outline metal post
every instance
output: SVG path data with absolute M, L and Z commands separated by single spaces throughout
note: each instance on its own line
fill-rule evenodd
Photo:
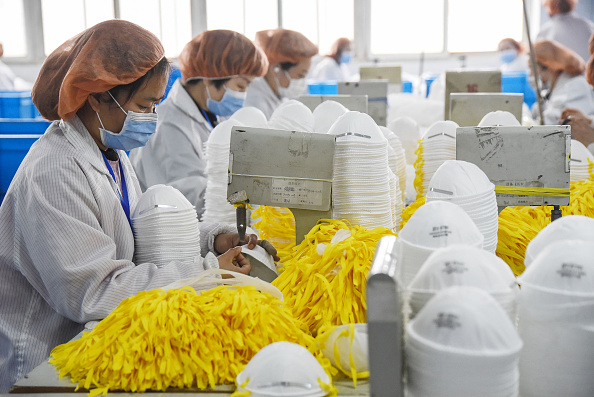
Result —
M 528 42 L 530 51 L 530 57 L 533 77 L 535 82 L 536 91 L 537 99 L 540 121 L 540 125 L 544 125 L 544 121 L 542 105 L 542 99 L 540 91 L 540 87 L 538 79 L 537 67 L 536 60 L 530 34 L 529 22 L 526 3 L 526 0 L 522 0 L 524 16 L 526 28 Z

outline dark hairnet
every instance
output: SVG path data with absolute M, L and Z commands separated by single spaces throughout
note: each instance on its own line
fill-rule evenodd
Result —
M 268 61 L 264 53 L 250 40 L 241 34 L 230 30 L 213 30 L 203 32 L 186 44 L 178 60 L 183 79 L 196 77 L 203 78 L 226 78 L 234 76 L 264 76 L 268 68 Z
M 116 86 L 133 82 L 144 75 L 159 62 L 164 55 L 164 49 L 158 38 L 148 31 L 133 23 L 122 20 L 110 20 L 98 24 L 69 39 L 50 54 L 44 63 L 32 90 L 33 101 L 44 118 L 51 120 L 70 120 L 84 104 L 90 94 L 104 92 Z
M 310 58 L 317 54 L 318 50 L 317 46 L 301 33 L 295 31 L 284 29 L 274 29 L 262 31 L 256 33 L 256 43 L 263 49 L 271 64 L 278 64 L 287 62 L 292 63 L 297 63 L 305 59 Z

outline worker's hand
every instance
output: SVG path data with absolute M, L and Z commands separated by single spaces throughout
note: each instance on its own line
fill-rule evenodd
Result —
M 559 124 L 562 124 L 562 121 L 569 118 L 570 119 L 576 119 L 580 118 L 583 119 L 587 119 L 590 123 L 590 119 L 586 116 L 580 111 L 576 109 L 570 108 L 566 108 L 562 112 Z
M 248 259 L 241 254 L 241 247 L 235 247 L 228 250 L 223 254 L 217 257 L 219 268 L 225 270 L 232 271 L 244 274 L 249 275 L 251 270 L 251 266 Z M 222 278 L 230 278 L 233 276 L 227 275 L 223 275 Z
M 257 235 L 253 234 L 245 234 L 245 240 L 240 241 L 238 233 L 223 233 L 216 236 L 214 242 L 214 248 L 218 253 L 225 252 L 234 247 L 241 246 L 247 244 L 249 249 L 253 249 L 256 245 L 258 241 Z
M 278 262 L 281 258 L 277 255 L 277 251 L 271 243 L 266 240 L 259 240 L 255 234 L 246 234 L 245 241 L 240 241 L 238 233 L 223 233 L 215 237 L 214 243 L 214 247 L 217 252 L 225 252 L 229 249 L 237 246 L 241 246 L 247 244 L 248 249 L 254 249 L 256 245 L 259 245 L 266 250 L 266 252 L 272 256 L 275 262 Z
M 594 128 L 590 127 L 590 122 L 588 118 L 576 118 L 570 117 L 571 134 L 572 138 L 580 142 L 587 147 L 594 142 Z
M 281 259 L 280 258 L 277 254 L 277 250 L 276 249 L 269 241 L 265 240 L 259 240 L 258 243 L 261 247 L 265 249 L 268 254 L 272 256 L 274 261 L 277 262 Z

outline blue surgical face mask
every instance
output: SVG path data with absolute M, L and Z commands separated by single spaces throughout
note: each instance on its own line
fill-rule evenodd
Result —
M 96 113 L 102 128 L 99 129 L 102 143 L 106 146 L 114 149 L 118 149 L 128 151 L 140 147 L 145 146 L 151 136 L 156 132 L 157 122 L 157 114 L 153 112 L 149 113 L 141 113 L 130 111 L 126 112 L 108 90 L 109 94 L 121 110 L 127 115 L 122 128 L 118 134 L 105 129 L 97 111 Z
M 341 54 L 340 63 L 342 63 L 346 64 L 350 63 L 350 62 L 352 58 L 352 53 L 349 51 L 345 51 Z
M 516 59 L 517 55 L 517 54 L 515 50 L 509 49 L 510 50 L 505 50 L 501 51 L 499 55 L 501 62 L 506 64 L 512 62 Z
M 210 98 L 209 87 L 207 84 L 206 88 L 208 97 L 206 103 L 208 110 L 218 116 L 227 117 L 232 115 L 244 105 L 247 93 L 233 90 L 225 86 L 225 93 L 220 101 L 216 101 Z

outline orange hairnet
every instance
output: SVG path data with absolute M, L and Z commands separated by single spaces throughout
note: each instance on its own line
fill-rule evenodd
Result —
M 498 51 L 501 51 L 501 48 L 506 44 L 508 44 L 512 46 L 520 53 L 524 52 L 524 47 L 522 43 L 512 38 L 503 38 L 498 44 Z
M 268 68 L 268 61 L 262 50 L 255 46 L 253 42 L 241 34 L 230 30 L 212 30 L 203 32 L 186 44 L 178 60 L 183 79 L 194 78 L 226 78 L 236 76 L 264 76 Z
M 541 64 L 554 71 L 563 71 L 571 75 L 578 75 L 584 73 L 585 68 L 585 64 L 581 57 L 572 50 L 555 41 L 542 40 L 536 42 L 534 45 L 534 49 L 536 61 Z
M 546 8 L 547 8 L 550 15 L 554 15 L 558 13 L 564 14 L 569 12 L 573 10 L 577 4 L 577 0 L 544 0 L 543 3 Z
M 298 63 L 303 60 L 312 57 L 318 53 L 318 47 L 314 44 L 302 34 L 295 31 L 284 29 L 273 29 L 257 32 L 256 35 L 256 42 L 264 51 L 268 57 L 268 61 L 272 64 L 276 64 L 288 62 L 293 63 Z
M 338 54 L 343 52 L 345 48 L 349 47 L 351 42 L 350 39 L 342 37 L 338 39 L 333 43 L 330 51 L 329 56 L 334 57 Z
M 156 36 L 137 25 L 123 20 L 110 20 L 98 24 L 69 39 L 50 54 L 44 63 L 32 90 L 33 102 L 45 119 L 52 120 L 70 120 L 84 104 L 90 94 L 108 91 L 116 86 L 131 83 L 143 76 L 160 61 L 164 54 L 164 48 Z

